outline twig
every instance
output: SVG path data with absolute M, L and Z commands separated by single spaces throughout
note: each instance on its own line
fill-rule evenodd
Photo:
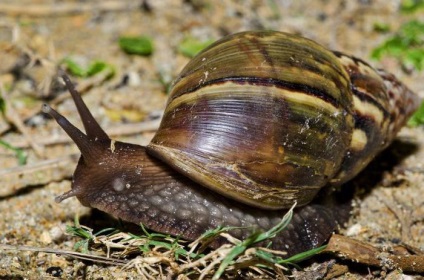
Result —
M 22 16 L 22 15 L 38 17 L 53 16 L 59 16 L 77 14 L 87 12 L 97 12 L 128 11 L 136 9 L 141 6 L 140 1 L 126 1 L 111 0 L 107 1 L 84 2 L 64 3 L 59 2 L 51 5 L 45 4 L 25 4 L 27 5 L 12 4 L 0 3 L 0 13 L 12 16 Z
M 106 129 L 106 133 L 111 137 L 131 135 L 144 132 L 155 131 L 159 128 L 160 120 L 153 120 L 149 121 L 137 123 L 121 124 L 117 126 Z M 36 141 L 37 144 L 45 146 L 48 146 L 60 144 L 70 143 L 73 141 L 66 135 L 64 134 L 57 137 L 43 138 Z M 14 147 L 19 148 L 24 148 L 28 147 L 28 143 L 25 139 L 21 139 L 13 142 Z
M 27 246 L 16 246 L 12 245 L 0 244 L 0 249 L 4 250 L 23 251 L 44 252 L 46 253 L 57 254 L 84 260 L 111 265 L 124 266 L 129 262 L 126 260 L 117 259 L 81 253 L 70 251 L 56 249 L 48 248 L 37 247 Z
M 369 244 L 340 235 L 334 234 L 331 238 L 327 247 L 323 252 L 330 252 L 339 256 L 357 263 L 378 267 L 386 267 L 390 269 L 399 268 L 406 272 L 420 273 L 424 273 L 424 255 L 420 255 L 392 254 L 388 252 L 383 252 Z
M 44 156 L 44 151 L 43 147 L 34 142 L 28 130 L 19 116 L 14 109 L 4 89 L 2 82 L 0 80 L 0 94 L 3 99 L 5 103 L 6 110 L 5 115 L 6 119 L 10 122 L 20 131 L 35 153 L 38 157 L 43 158 Z
M 232 248 L 225 248 L 223 245 L 221 248 L 213 252 L 216 257 L 213 261 L 208 264 L 202 271 L 199 277 L 199 280 L 211 274 L 216 270 L 216 266 L 219 266 L 225 258 L 230 252 Z
M 58 181 L 71 176 L 80 155 L 75 154 L 63 157 L 41 161 L 32 164 L 0 170 L 1 185 L 0 192 L 0 197 L 12 195 L 21 189 L 31 185 L 39 185 L 48 183 L 52 181 Z
M 0 124 L 0 136 L 6 132 L 11 129 L 11 125 L 7 122 L 5 121 L 1 121 Z

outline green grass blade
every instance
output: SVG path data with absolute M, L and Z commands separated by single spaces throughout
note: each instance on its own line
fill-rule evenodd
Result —
M 287 227 L 291 220 L 293 215 L 293 210 L 296 204 L 295 203 L 284 216 L 280 222 L 275 226 L 265 232 L 257 232 L 252 234 L 247 238 L 235 246 L 223 260 L 218 269 L 215 273 L 212 279 L 214 280 L 220 278 L 222 274 L 228 266 L 232 263 L 235 258 L 241 254 L 248 248 L 255 244 L 274 237 L 285 228 Z

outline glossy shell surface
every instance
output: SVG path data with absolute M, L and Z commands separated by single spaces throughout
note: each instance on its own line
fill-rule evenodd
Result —
M 251 205 L 272 209 L 289 207 L 296 201 L 301 205 L 310 201 L 319 189 L 335 176 L 339 169 L 351 140 L 354 125 L 351 88 L 348 74 L 336 55 L 314 42 L 298 36 L 276 32 L 246 32 L 224 38 L 197 55 L 184 69 L 175 83 L 169 99 L 161 126 L 148 148 L 154 154 L 194 180 L 220 193 Z

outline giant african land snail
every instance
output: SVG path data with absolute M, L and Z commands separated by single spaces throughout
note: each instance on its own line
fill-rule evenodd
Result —
M 43 110 L 52 115 L 78 146 L 82 154 L 72 182 L 72 190 L 58 197 L 58 201 L 75 196 L 85 205 L 99 209 L 127 221 L 144 224 L 152 229 L 194 240 L 206 230 L 221 225 L 247 227 L 232 232 L 236 237 L 243 238 L 255 228 L 266 230 L 278 223 L 288 208 L 297 202 L 297 208 L 291 226 L 273 240 L 272 248 L 285 250 L 292 254 L 318 246 L 326 240 L 334 229 L 337 206 L 309 204 L 321 187 L 340 185 L 354 177 L 383 149 L 387 147 L 401 127 L 417 106 L 417 97 L 393 76 L 381 70 L 376 70 L 361 60 L 336 52 L 330 51 L 312 41 L 299 36 L 270 31 L 237 33 L 219 40 L 192 59 L 174 82 L 160 127 L 150 144 L 145 147 L 111 140 L 94 119 L 69 80 L 65 77 L 85 127 L 85 135 L 55 111 L 46 105 Z

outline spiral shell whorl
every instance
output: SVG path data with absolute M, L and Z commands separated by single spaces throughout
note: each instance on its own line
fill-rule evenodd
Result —
M 419 97 L 415 94 L 407 87 L 402 83 L 392 74 L 385 71 L 381 69 L 377 69 L 377 71 L 382 78 L 387 90 L 387 93 L 389 97 L 389 110 L 390 116 L 392 123 L 389 127 L 387 143 L 390 143 L 409 118 L 418 107 L 420 103 Z
M 334 52 L 348 73 L 350 77 L 353 99 L 353 114 L 355 123 L 352 135 L 352 140 L 347 151 L 339 172 L 330 182 L 335 185 L 340 185 L 356 176 L 375 156 L 390 144 L 400 129 L 419 105 L 418 97 L 404 85 L 397 80 L 395 76 L 380 69 L 376 70 L 367 63 L 357 58 L 338 52 Z

